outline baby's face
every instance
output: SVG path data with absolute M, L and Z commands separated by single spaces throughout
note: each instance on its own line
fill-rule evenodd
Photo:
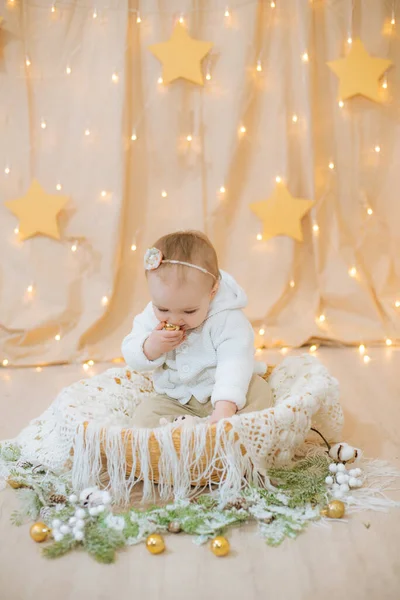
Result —
M 188 269 L 185 280 L 181 282 L 172 268 L 166 276 L 162 277 L 156 272 L 148 273 L 148 283 L 155 314 L 159 321 L 166 321 L 187 330 L 193 329 L 201 325 L 206 318 L 210 303 L 217 291 L 218 286 L 211 277 L 193 269 Z

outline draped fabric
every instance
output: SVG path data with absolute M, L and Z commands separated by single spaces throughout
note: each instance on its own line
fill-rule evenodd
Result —
M 141 0 L 80 1 L 10 0 L 1 5 L 0 81 L 0 358 L 12 365 L 33 365 L 90 359 L 101 360 L 120 356 L 120 342 L 131 326 L 133 318 L 149 300 L 142 265 L 143 252 L 161 235 L 179 229 L 202 229 L 216 246 L 222 268 L 232 274 L 248 293 L 247 316 L 255 327 L 257 346 L 299 345 L 314 337 L 339 343 L 379 343 L 400 337 L 400 282 L 399 123 L 400 51 L 395 2 L 370 0 L 258 0 Z M 391 59 L 394 63 L 383 82 L 381 104 L 357 97 L 338 106 L 338 79 L 325 62 L 345 56 L 354 38 L 360 37 L 370 55 Z M 203 62 L 204 88 L 180 79 L 166 86 L 158 82 L 163 68 L 147 47 L 168 39 L 179 16 L 192 37 L 215 44 Z M 14 231 L 19 223 L 3 202 L 24 195 L 35 178 L 47 192 L 68 195 L 69 201 L 59 218 L 61 241 L 40 236 L 21 242 Z M 303 243 L 281 236 L 266 241 L 256 239 L 263 226 L 249 205 L 271 195 L 279 175 L 294 197 L 315 200 L 315 205 L 302 221 Z

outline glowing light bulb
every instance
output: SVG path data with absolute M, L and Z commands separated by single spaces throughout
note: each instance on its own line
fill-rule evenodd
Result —
M 119 79 L 119 78 L 118 74 L 114 72 L 112 75 L 112 80 L 114 83 L 118 83 Z
M 14 233 L 17 234 L 19 233 L 19 229 L 17 226 L 14 230 Z
M 72 70 L 70 66 L 67 66 L 66 68 L 66 72 L 68 75 L 71 74 Z
M 193 138 L 192 139 L 192 135 L 188 134 L 186 138 L 188 142 L 191 142 Z
M 400 307 L 400 300 L 396 300 L 395 303 L 395 307 L 398 308 Z
M 396 22 L 395 19 L 395 17 L 392 17 L 391 21 L 391 25 L 394 26 Z
M 137 246 L 134 244 L 132 244 L 131 247 L 131 251 L 135 252 L 137 250 Z
M 350 36 L 347 38 L 347 42 L 350 46 L 351 45 L 353 40 L 352 39 Z
M 310 352 L 315 352 L 317 350 L 317 346 L 315 345 L 311 345 L 309 349 Z
M 46 129 L 47 125 L 46 121 L 44 120 L 42 120 L 41 123 L 41 127 L 42 129 Z
M 27 56 L 25 62 L 27 67 L 29 67 L 31 64 L 30 58 Z
M 182 24 L 183 24 L 185 20 L 184 21 L 184 17 L 182 14 L 179 19 L 179 23 Z
M 27 292 L 30 293 L 34 292 L 33 291 L 33 285 L 29 285 L 27 288 Z
M 366 363 L 366 364 L 370 362 L 371 359 L 370 358 L 368 355 L 364 355 L 363 358 L 364 363 Z
M 89 367 L 88 363 L 84 363 L 83 366 L 84 371 L 88 371 Z
M 287 354 L 288 350 L 288 348 L 286 347 L 282 347 L 280 350 L 281 353 L 283 354 Z
M 7 165 L 4 170 L 4 171 L 7 176 L 10 172 L 10 169 Z
M 57 341 L 60 341 L 61 339 L 61 335 L 59 334 L 58 333 L 55 337 L 56 342 Z
M 63 186 L 59 183 L 57 183 L 56 188 L 58 191 L 61 191 L 62 187 Z
M 328 168 L 332 170 L 336 167 L 335 166 L 333 162 L 330 162 L 328 166 L 330 167 Z
M 93 360 L 89 360 L 87 364 L 90 366 L 93 366 L 94 365 L 94 361 Z
M 265 334 L 265 330 L 262 328 L 260 328 L 259 333 L 258 331 L 259 335 L 263 336 Z
M 228 8 L 226 8 L 224 14 L 225 17 L 229 17 L 230 16 L 230 12 Z
M 102 190 L 101 192 L 101 196 L 102 198 L 106 198 L 107 194 L 107 191 L 106 190 Z
M 258 60 L 257 63 L 256 70 L 259 72 L 263 71 L 262 70 L 262 65 L 260 60 Z
M 54 13 L 55 13 L 56 9 L 54 3 L 51 8 L 51 12 Z
M 391 346 L 393 343 L 393 341 L 389 338 L 387 338 L 385 342 L 387 346 Z
M 383 89 L 387 89 L 388 85 L 387 79 L 385 75 L 385 78 L 383 80 L 382 87 Z
M 357 273 L 357 271 L 355 267 L 351 267 L 348 272 L 351 277 L 356 277 Z
M 320 314 L 318 318 L 319 322 L 321 322 L 321 323 L 326 321 L 326 316 L 324 314 Z
M 167 194 L 166 190 L 162 190 L 161 195 L 163 198 L 166 198 L 168 194 Z
M 376 153 L 379 153 L 381 149 L 379 145 L 376 145 L 374 149 Z
M 137 140 L 137 136 L 135 132 L 133 134 L 132 132 L 131 139 L 132 141 L 136 141 Z
M 340 108 L 343 108 L 344 106 L 344 102 L 341 100 L 339 100 L 338 104 Z
M 366 348 L 364 344 L 360 344 L 358 349 L 360 354 L 363 355 L 365 352 Z
M 309 60 L 309 56 L 307 52 L 304 52 L 302 55 L 302 61 L 304 62 L 308 62 Z
M 370 217 L 373 213 L 373 209 L 369 207 L 367 210 L 367 213 Z
M 273 8 L 277 7 L 276 6 L 276 5 L 275 1 L 272 0 L 270 3 L 270 7 Z
M 74 244 L 71 246 L 71 250 L 72 252 L 76 252 L 77 248 L 77 246 L 78 245 Z
M 260 234 L 257 234 L 256 238 L 259 242 L 260 241 L 263 239 L 262 234 L 258 233 Z
M 8 359 L 3 359 L 2 364 L 5 368 L 9 363 Z
M 226 192 L 226 188 L 223 186 L 221 186 L 219 190 L 222 194 Z
M 89 129 L 85 129 L 85 136 L 89 136 L 90 134 L 90 130 Z
M 315 233 L 317 233 L 319 231 L 319 227 L 318 224 L 314 224 L 312 228 Z
M 38 368 L 37 366 L 35 370 L 37 370 L 35 371 L 39 373 L 42 372 L 42 367 L 38 366 Z
M 289 284 L 291 288 L 294 288 L 295 286 L 295 281 L 293 280 L 291 280 Z
M 98 14 L 96 9 L 95 9 L 92 14 L 92 18 L 95 19 L 97 18 Z
M 243 134 L 246 133 L 246 128 L 243 124 L 240 128 L 240 132 Z
M 292 120 L 295 124 L 298 120 L 298 116 L 295 114 L 293 114 L 292 119 Z
M 107 296 L 103 296 L 101 302 L 103 306 L 106 306 L 108 304 L 109 300 Z
M 136 21 L 136 23 L 140 24 L 141 22 L 141 18 L 139 13 L 138 13 Z
M 276 176 L 275 181 L 276 179 L 276 183 L 281 183 L 282 180 L 280 176 Z
M 162 84 L 163 82 L 163 78 L 160 76 L 157 81 L 158 81 L 158 84 Z

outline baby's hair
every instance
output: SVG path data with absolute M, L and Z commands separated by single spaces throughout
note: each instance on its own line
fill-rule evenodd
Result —
M 219 280 L 220 276 L 217 254 L 211 242 L 207 236 L 201 232 L 193 230 L 180 231 L 165 235 L 155 242 L 154 246 L 162 252 L 164 259 L 184 261 L 204 268 L 212 274 Z M 169 263 L 159 265 L 161 266 L 156 270 L 161 274 L 165 269 L 178 268 L 180 277 L 184 278 L 188 268 L 181 265 L 173 265 Z

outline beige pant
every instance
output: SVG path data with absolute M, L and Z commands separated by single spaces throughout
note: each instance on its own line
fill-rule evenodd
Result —
M 154 428 L 159 426 L 161 416 L 173 420 L 173 418 L 183 415 L 189 415 L 203 418 L 209 416 L 213 410 L 213 406 L 209 400 L 204 404 L 197 401 L 193 396 L 187 404 L 183 405 L 166 395 L 160 395 L 156 394 L 143 401 L 137 408 L 133 417 L 133 425 L 145 428 Z M 271 390 L 269 384 L 258 375 L 253 375 L 249 387 L 247 395 L 247 402 L 244 408 L 237 413 L 239 414 L 263 410 L 272 406 L 273 402 Z

